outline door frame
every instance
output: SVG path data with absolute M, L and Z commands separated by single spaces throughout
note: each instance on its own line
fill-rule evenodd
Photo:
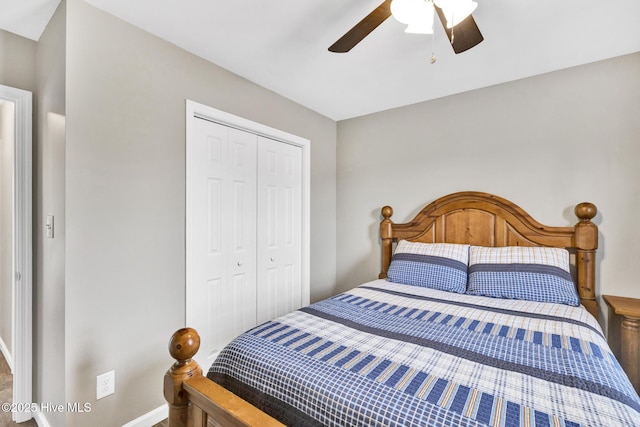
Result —
M 190 155 L 193 149 L 194 120 L 202 119 L 245 131 L 268 138 L 301 147 L 302 151 L 302 248 L 302 297 L 301 305 L 305 306 L 310 304 L 310 186 L 311 144 L 309 140 L 223 111 L 186 99 L 186 180 L 185 184 L 186 190 L 186 257 L 185 261 L 186 279 L 186 305 L 185 326 L 189 326 L 192 319 L 190 301 L 191 297 L 190 248 L 191 225 L 189 219 L 189 213 L 191 206 L 191 195 L 189 186 L 190 178 Z
M 13 102 L 15 107 L 14 180 L 14 260 L 12 349 L 13 353 L 13 403 L 27 405 L 32 403 L 32 333 L 33 329 L 32 304 L 32 138 L 32 92 L 0 85 L 0 98 L 6 101 Z M 13 419 L 19 423 L 33 418 L 31 412 L 13 412 Z

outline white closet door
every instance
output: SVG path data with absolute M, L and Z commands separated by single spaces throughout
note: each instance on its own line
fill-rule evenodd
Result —
M 196 360 L 206 369 L 220 350 L 233 338 L 256 324 L 256 266 L 255 253 L 256 225 L 256 135 L 200 119 L 195 119 L 193 143 L 188 154 L 189 181 L 188 185 L 188 260 L 189 297 L 191 326 L 200 332 L 201 346 Z
M 258 324 L 299 308 L 302 304 L 302 147 L 272 140 L 264 137 L 259 137 L 258 146 L 258 176 L 257 267 L 258 286 L 257 293 Z

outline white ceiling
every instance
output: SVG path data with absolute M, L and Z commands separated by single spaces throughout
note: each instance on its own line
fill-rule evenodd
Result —
M 401 25 L 391 17 L 351 51 L 344 54 L 329 53 L 327 48 L 368 13 L 380 4 L 383 0 L 181 0 L 85 0 L 91 4 L 254 82 L 335 120 L 349 118 L 617 56 L 640 51 L 640 0 L 479 0 L 474 17 L 485 39 L 481 44 L 459 55 L 454 54 L 440 25 L 436 23 L 435 43 L 430 36 L 405 34 Z M 49 16 L 60 0 L 0 0 L 0 27 L 37 40 L 40 34 L 34 28 L 42 25 L 42 17 Z M 8 11 L 15 12 L 16 26 L 7 24 Z M 31 24 L 27 18 L 29 13 L 40 20 Z M 433 49 L 437 58 L 435 65 L 429 62 Z M 20 25 L 27 28 L 23 34 L 16 30 Z
M 0 0 L 0 29 L 8 31 L 33 40 L 38 40 L 61 0 Z

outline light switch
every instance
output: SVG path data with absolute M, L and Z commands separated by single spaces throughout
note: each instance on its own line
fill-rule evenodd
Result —
M 52 215 L 47 215 L 46 220 L 45 227 L 46 231 L 46 235 L 49 239 L 54 237 L 54 216 Z

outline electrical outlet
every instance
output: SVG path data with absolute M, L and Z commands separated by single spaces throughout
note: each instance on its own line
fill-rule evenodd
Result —
M 115 371 L 111 371 L 97 376 L 96 398 L 100 399 L 114 393 L 115 389 Z

